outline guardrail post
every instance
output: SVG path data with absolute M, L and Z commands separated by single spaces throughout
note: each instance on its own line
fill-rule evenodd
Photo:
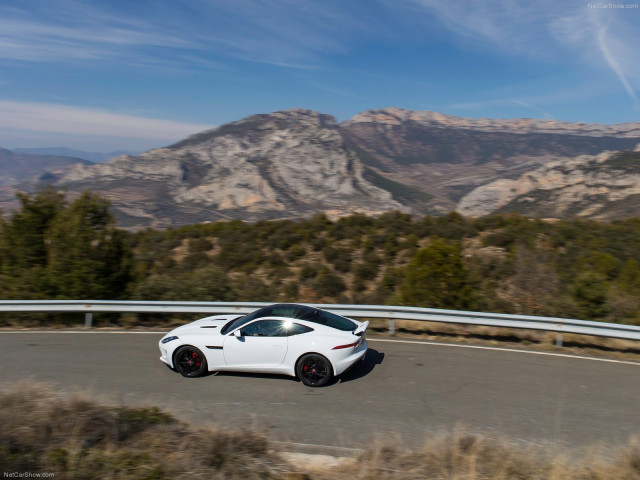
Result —
M 563 345 L 563 334 L 560 332 L 556 332 L 556 336 L 555 345 L 559 347 L 562 347 Z
M 86 312 L 88 313 L 85 313 L 85 328 L 91 328 L 92 326 L 92 315 L 94 315 L 90 312 Z
M 389 335 L 394 335 L 395 331 L 395 320 L 393 319 L 389 319 Z

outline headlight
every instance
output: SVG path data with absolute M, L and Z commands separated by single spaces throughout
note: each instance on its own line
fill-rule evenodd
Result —
M 162 344 L 165 344 L 171 341 L 176 340 L 179 338 L 176 336 L 171 336 L 163 339 L 161 341 Z

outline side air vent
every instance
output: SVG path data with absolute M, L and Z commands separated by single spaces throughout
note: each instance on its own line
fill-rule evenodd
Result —
M 218 326 L 202 326 L 199 328 L 218 328 Z

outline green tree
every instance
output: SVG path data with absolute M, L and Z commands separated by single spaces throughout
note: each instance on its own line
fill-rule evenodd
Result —
M 426 248 L 420 249 L 405 268 L 403 281 L 400 287 L 400 299 L 403 304 L 436 308 L 470 308 L 473 303 L 472 289 L 469 280 L 469 274 L 462 261 L 461 248 L 458 244 L 448 244 L 439 239 L 435 239 Z
M 608 314 L 608 307 L 607 303 L 609 286 L 605 276 L 596 272 L 582 271 L 575 279 L 570 288 L 572 296 L 578 307 L 577 316 L 579 318 L 595 320 L 601 320 Z
M 3 298 L 47 298 L 53 293 L 46 274 L 46 267 L 48 256 L 50 227 L 55 218 L 66 207 L 65 194 L 50 187 L 39 191 L 33 196 L 23 193 L 17 195 L 20 202 L 21 208 L 13 213 L 9 219 L 0 219 L 0 291 Z
M 320 295 L 324 297 L 336 297 L 346 290 L 346 285 L 342 279 L 325 266 L 323 266 L 319 271 L 313 285 L 314 290 Z
M 125 233 L 116 229 L 114 216 L 109 212 L 109 202 L 87 191 L 69 205 L 65 198 L 65 194 L 50 187 L 39 191 L 32 195 L 19 193 L 21 208 L 0 222 L 0 290 L 4 298 L 120 298 L 127 288 L 131 270 L 131 254 L 124 238 Z
M 117 229 L 115 219 L 109 210 L 110 202 L 90 192 L 84 192 L 81 196 L 59 212 L 51 222 L 48 232 L 47 259 L 46 272 L 55 297 L 62 298 L 78 298 L 113 299 L 120 298 L 126 290 L 131 271 L 131 254 L 124 239 L 124 232 Z
M 640 268 L 636 259 L 629 259 L 623 265 L 615 281 L 609 290 L 608 295 L 607 306 L 609 318 L 606 320 L 611 321 L 636 324 L 640 324 Z
M 616 286 L 622 290 L 636 295 L 640 293 L 640 268 L 637 261 L 634 259 L 629 259 L 624 263 L 616 280 Z

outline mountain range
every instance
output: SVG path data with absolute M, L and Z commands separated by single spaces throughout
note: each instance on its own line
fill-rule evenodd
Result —
M 640 141 L 640 123 L 605 125 L 525 119 L 514 120 L 470 119 L 439 114 L 434 112 L 391 108 L 366 111 L 340 124 L 331 115 L 299 109 L 256 115 L 193 135 L 169 147 L 150 150 L 138 156 L 121 155 L 99 164 L 62 160 L 60 164 L 41 168 L 37 178 L 15 178 L 15 184 L 27 189 L 46 182 L 78 192 L 88 188 L 110 199 L 121 225 L 130 228 L 176 226 L 191 223 L 234 218 L 249 220 L 304 217 L 321 211 L 336 217 L 358 211 L 371 215 L 392 209 L 418 214 L 440 214 L 455 210 L 471 215 L 513 210 L 534 215 L 558 218 L 576 215 L 592 218 L 614 218 L 640 214 L 640 192 L 635 193 L 640 173 L 639 150 L 634 150 Z
M 127 154 L 138 154 L 139 152 L 124 151 L 124 150 L 108 152 L 93 152 L 68 148 L 66 147 L 40 147 L 36 148 L 15 148 L 11 151 L 18 153 L 24 153 L 42 155 L 47 155 L 71 157 L 83 159 L 94 163 L 98 163 L 106 161 L 116 156 Z
M 74 157 L 54 155 L 42 155 L 16 152 L 0 148 L 0 206 L 6 210 L 11 210 L 19 205 L 16 196 L 16 191 L 32 191 L 42 177 L 47 175 L 51 171 L 58 171 L 77 163 L 83 165 L 92 163 L 86 160 Z

